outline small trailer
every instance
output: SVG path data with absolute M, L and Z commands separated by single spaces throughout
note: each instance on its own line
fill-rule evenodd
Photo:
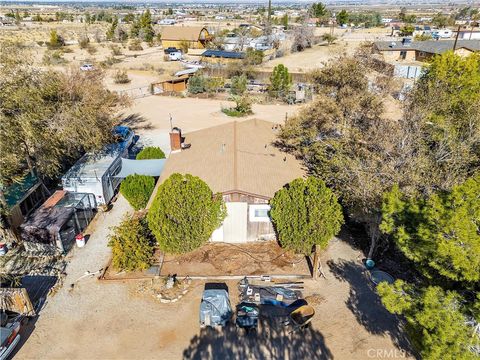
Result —
M 97 205 L 105 205 L 109 204 L 115 193 L 122 179 L 114 176 L 121 171 L 121 158 L 128 156 L 128 151 L 134 140 L 134 133 L 130 128 L 123 126 L 116 126 L 113 133 L 119 138 L 117 143 L 106 145 L 100 152 L 88 153 L 78 160 L 76 164 L 70 168 L 62 178 L 62 184 L 63 190 L 75 193 L 89 193 L 94 194 Z

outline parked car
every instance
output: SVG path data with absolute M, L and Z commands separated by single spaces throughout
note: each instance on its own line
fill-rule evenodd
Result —
M 233 313 L 230 302 L 227 285 L 224 283 L 207 283 L 205 286 L 200 306 L 200 325 L 202 328 L 208 326 L 213 327 L 222 326 L 226 326 L 228 322 L 232 319 Z
M 0 313 L 0 360 L 4 360 L 7 359 L 19 342 L 21 337 L 20 332 L 22 325 L 22 321 L 24 318 L 22 315 L 10 312 L 6 312 L 2 310 Z
M 94 70 L 94 66 L 91 64 L 84 64 L 79 68 L 83 71 L 89 71 Z
M 169 60 L 172 61 L 178 61 L 182 59 L 182 55 L 181 51 L 175 51 L 177 52 L 172 52 L 168 53 Z
M 176 52 L 181 51 L 175 47 L 167 47 L 169 48 L 165 48 L 164 51 L 165 54 L 169 54 L 173 52 Z

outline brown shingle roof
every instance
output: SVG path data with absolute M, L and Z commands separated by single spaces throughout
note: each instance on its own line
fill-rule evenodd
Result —
M 191 143 L 191 148 L 170 155 L 160 178 L 160 183 L 174 173 L 188 173 L 199 177 L 208 183 L 213 192 L 224 192 L 238 191 L 257 195 L 261 197 L 270 198 L 283 186 L 294 179 L 305 176 L 305 172 L 300 162 L 290 155 L 282 152 L 271 144 L 276 135 L 276 124 L 261 120 L 250 120 L 239 122 L 232 122 L 227 124 L 185 134 L 185 143 Z
M 162 40 L 179 41 L 183 40 L 192 41 L 198 41 L 200 37 L 202 30 L 207 28 L 200 26 L 166 26 L 161 28 L 161 36 Z

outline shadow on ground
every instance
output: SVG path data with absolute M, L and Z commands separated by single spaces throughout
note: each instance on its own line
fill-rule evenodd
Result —
M 153 129 L 153 127 L 151 123 L 141 115 L 136 113 L 137 114 L 132 114 L 124 117 L 123 113 L 122 115 L 121 113 L 120 118 L 122 118 L 121 125 L 129 127 L 135 131 L 138 130 L 146 130 Z
M 207 328 L 201 330 L 200 334 L 192 338 L 189 347 L 185 349 L 183 355 L 184 359 L 200 360 L 241 359 L 254 359 L 258 360 L 267 359 L 271 360 L 306 359 L 325 360 L 334 358 L 325 343 L 323 335 L 311 327 L 293 332 L 291 327 L 283 325 L 281 318 L 261 318 L 258 331 L 247 334 L 242 329 L 238 329 L 232 324 L 221 330 Z
M 368 277 L 367 270 L 359 263 L 340 259 L 337 261 L 328 261 L 327 264 L 332 274 L 340 281 L 344 281 L 350 284 L 349 296 L 346 302 L 347 307 L 355 316 L 357 320 L 366 330 L 372 334 L 389 336 L 398 348 L 408 353 L 412 354 L 410 343 L 402 326 L 401 320 L 396 316 L 388 312 L 383 305 L 380 298 L 374 289 L 374 285 Z

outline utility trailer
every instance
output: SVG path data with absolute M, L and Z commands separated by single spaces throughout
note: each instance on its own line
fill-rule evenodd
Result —
M 119 138 L 116 143 L 107 145 L 100 151 L 86 154 L 73 165 L 62 178 L 62 184 L 63 190 L 75 193 L 89 193 L 94 194 L 97 205 L 105 205 L 109 204 L 115 193 L 122 179 L 114 176 L 121 171 L 122 157 L 128 156 L 128 151 L 134 141 L 134 133 L 130 128 L 123 126 L 118 126 L 114 128 L 114 134 Z

